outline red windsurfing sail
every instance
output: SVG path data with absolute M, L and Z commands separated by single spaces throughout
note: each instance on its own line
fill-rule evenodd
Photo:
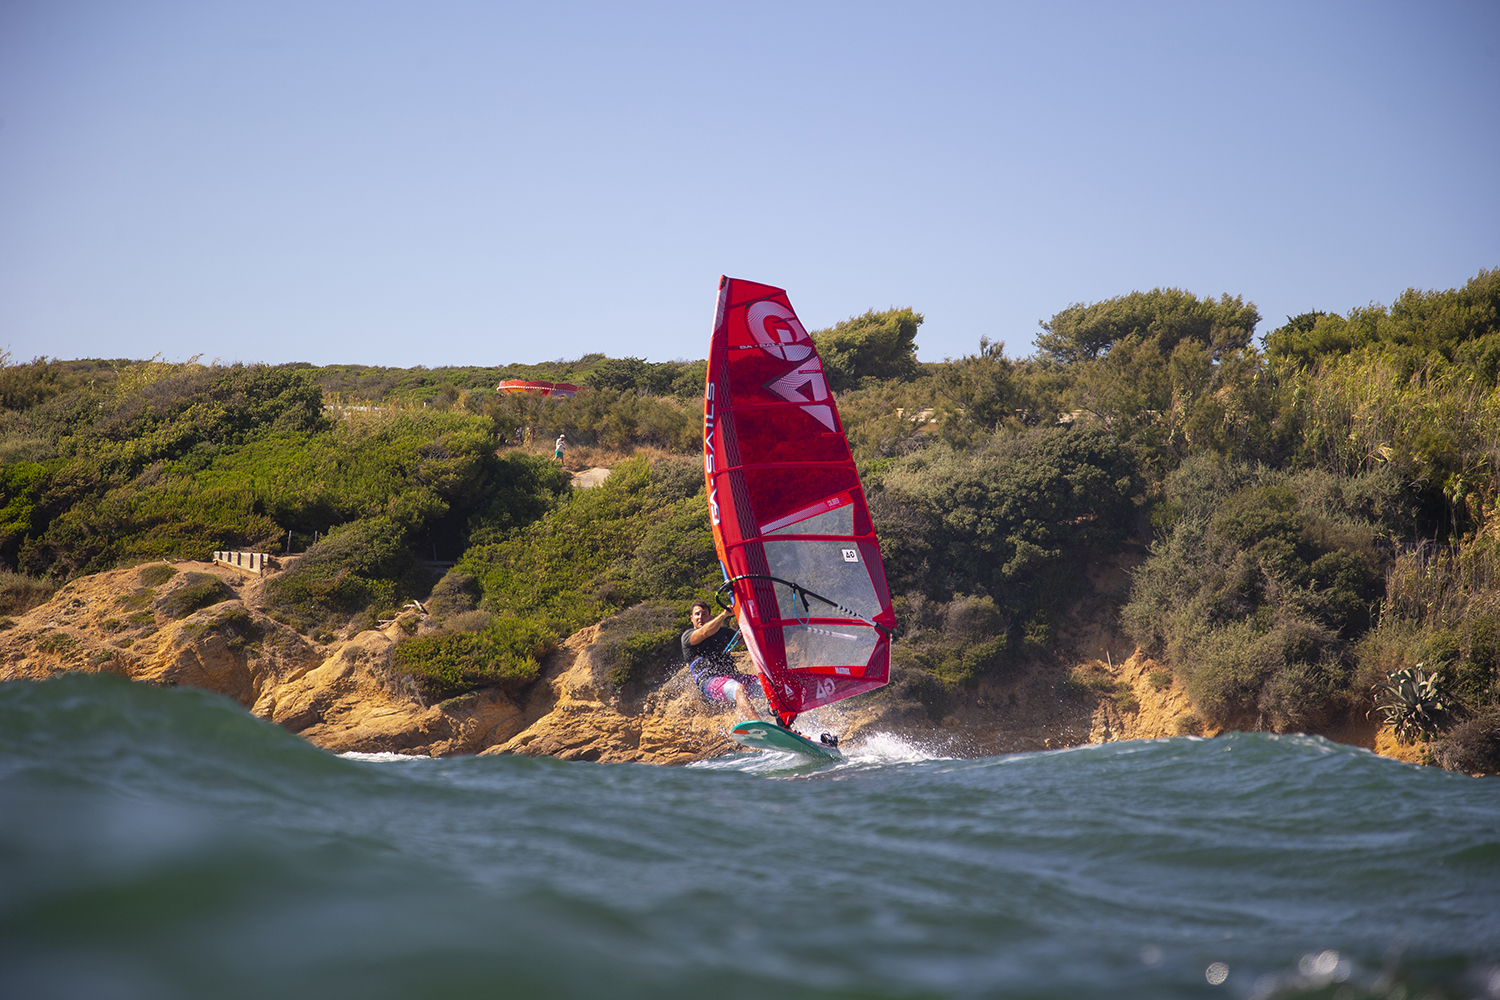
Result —
M 705 468 L 711 519 L 718 555 L 734 595 L 741 633 L 756 664 L 770 704 L 785 725 L 800 712 L 884 685 L 888 681 L 891 635 L 895 621 L 878 544 L 862 488 L 818 354 L 782 289 L 727 277 L 721 279 L 717 315 L 708 359 L 704 419 Z

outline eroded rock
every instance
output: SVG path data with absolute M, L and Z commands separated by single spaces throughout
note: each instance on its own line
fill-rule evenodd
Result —
M 428 705 L 413 681 L 392 667 L 392 651 L 401 636 L 430 627 L 417 608 L 379 629 L 324 643 L 305 637 L 258 610 L 263 579 L 208 563 L 157 563 L 77 579 L 0 634 L 0 680 L 40 679 L 71 671 L 110 672 L 143 682 L 197 687 L 232 697 L 252 712 L 332 752 L 391 752 L 417 755 L 516 754 L 594 761 L 681 764 L 741 751 L 727 734 L 735 719 L 729 709 L 706 705 L 684 669 L 645 689 L 616 687 L 593 656 L 598 626 L 575 633 L 544 659 L 540 679 L 518 699 L 493 688 Z M 1081 617 L 1067 623 L 1075 648 L 1104 651 L 1104 661 L 1036 663 L 985 680 L 959 696 L 941 721 L 877 697 L 831 707 L 806 721 L 842 733 L 847 744 L 870 732 L 888 732 L 935 752 L 956 756 L 982 756 L 1126 739 L 1213 733 L 1196 721 L 1181 685 L 1169 670 L 1137 651 L 1120 660 L 1107 651 L 1125 644 L 1109 621 Z M 1068 684 L 1070 673 L 1085 667 L 1114 686 L 1110 695 Z M 1378 749 L 1373 725 L 1329 736 Z M 174 618 L 197 600 L 215 602 Z M 1124 586 L 1101 578 L 1097 588 Z

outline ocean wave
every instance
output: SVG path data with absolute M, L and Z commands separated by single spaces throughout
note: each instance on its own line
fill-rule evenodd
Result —
M 501 757 L 433 759 L 326 753 L 210 694 L 75 675 L 53 681 L 0 683 L 0 994 L 45 997 L 399 997 L 460 994 L 623 997 L 1194 996 L 1221 989 L 1241 998 L 1338 987 L 1354 998 L 1399 984 L 1413 994 L 1483 996 L 1500 950 L 1500 782 L 1403 765 L 1316 737 L 1246 733 L 1098 745 L 974 760 L 948 758 L 919 742 L 872 734 L 850 743 L 847 763 L 822 768 L 755 754 L 681 768 Z

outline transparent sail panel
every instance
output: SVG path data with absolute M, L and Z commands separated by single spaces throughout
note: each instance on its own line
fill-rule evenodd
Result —
M 865 625 L 788 625 L 783 627 L 787 666 L 792 669 L 820 666 L 864 666 L 873 656 L 878 637 L 875 629 Z
M 805 540 L 766 540 L 764 548 L 771 576 L 794 582 L 811 591 L 869 618 L 873 618 L 881 609 L 868 569 L 853 541 Z M 782 619 L 835 616 L 839 612 L 814 599 L 811 609 L 793 605 L 792 589 L 778 582 L 774 586 Z
M 854 506 L 848 504 L 766 532 L 769 535 L 801 535 L 805 534 L 852 535 L 854 522 Z

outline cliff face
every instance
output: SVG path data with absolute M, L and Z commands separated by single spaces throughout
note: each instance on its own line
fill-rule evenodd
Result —
M 323 645 L 303 636 L 259 611 L 261 578 L 208 563 L 156 564 L 106 572 L 74 581 L 0 633 L 0 680 L 41 679 L 70 671 L 112 672 L 141 682 L 198 687 L 232 697 L 252 712 L 332 752 L 390 752 L 425 755 L 509 753 L 594 761 L 681 764 L 739 750 L 726 733 L 735 720 L 729 712 L 706 705 L 683 669 L 649 691 L 619 690 L 590 656 L 597 627 L 574 634 L 544 661 L 541 679 L 518 700 L 491 689 L 428 705 L 410 680 L 391 669 L 391 650 L 407 628 L 418 626 L 413 610 L 387 627 Z M 875 696 L 822 711 L 816 721 L 852 740 L 862 732 L 890 732 L 954 756 L 977 756 L 1201 731 L 1178 681 L 1140 652 L 1130 653 L 1107 615 L 1091 614 L 1083 601 L 1066 628 L 1068 656 L 1022 669 L 962 693 L 941 722 L 900 713 L 892 701 Z M 1106 596 L 1121 586 L 1126 568 L 1114 565 L 1091 577 L 1092 591 Z M 1373 748 L 1376 735 L 1370 730 L 1325 735 Z M 1080 664 L 1095 646 L 1105 658 Z M 1075 680 L 1086 667 L 1092 687 Z
M 262 579 L 214 563 L 175 563 L 169 576 L 159 563 L 77 579 L 0 634 L 0 680 L 42 679 L 70 671 L 109 672 L 147 683 L 193 686 L 233 698 L 259 717 L 282 726 L 327 750 L 441 755 L 509 752 L 589 760 L 679 763 L 721 755 L 735 746 L 726 734 L 732 718 L 708 709 L 684 676 L 641 698 L 626 698 L 595 673 L 587 652 L 597 630 L 589 628 L 570 638 L 544 661 L 542 678 L 520 703 L 497 691 L 482 691 L 428 705 L 410 681 L 390 668 L 391 650 L 411 622 L 400 618 L 385 629 L 364 631 L 347 640 L 320 645 L 258 610 Z M 184 614 L 185 608 L 201 601 L 208 605 Z

